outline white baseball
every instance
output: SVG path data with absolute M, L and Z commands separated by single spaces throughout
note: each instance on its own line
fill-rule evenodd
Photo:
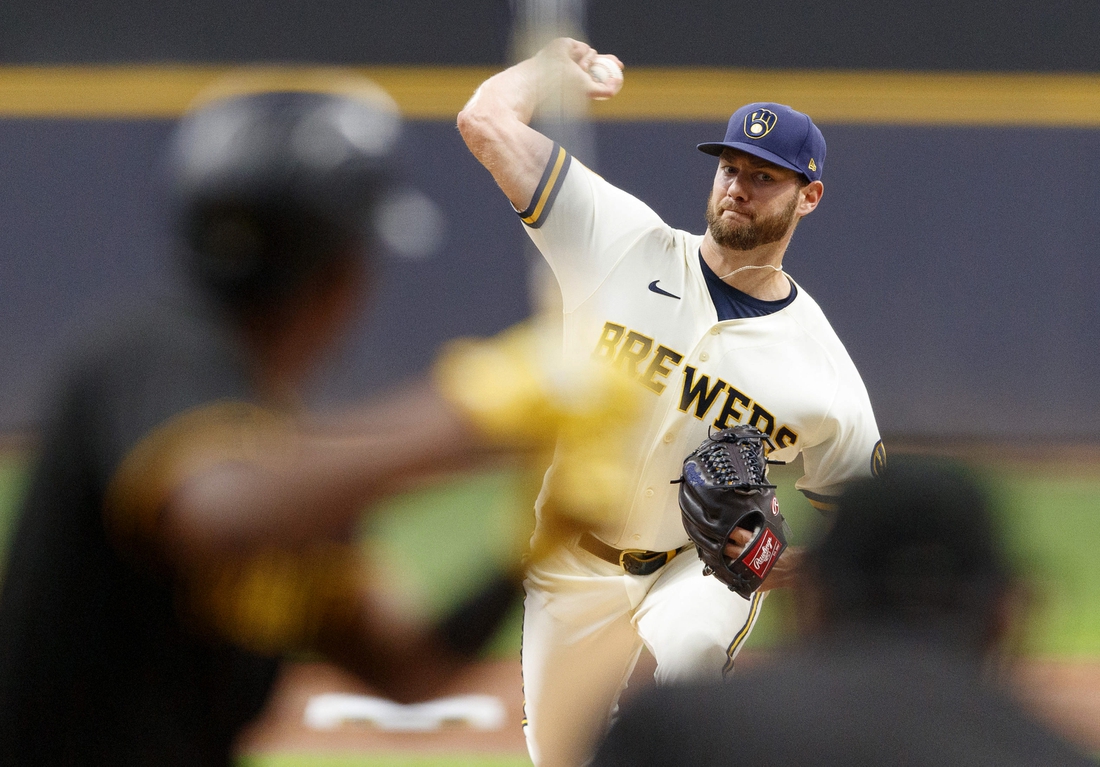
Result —
M 588 72 L 594 81 L 601 84 L 609 83 L 614 86 L 614 93 L 618 93 L 623 83 L 623 72 L 613 59 L 605 56 L 597 56 L 588 68 Z M 597 100 L 606 100 L 609 96 L 593 97 Z

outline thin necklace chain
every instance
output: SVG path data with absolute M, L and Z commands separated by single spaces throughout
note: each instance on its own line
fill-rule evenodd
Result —
M 725 281 L 724 280 L 742 271 L 749 269 L 757 269 L 770 268 L 777 272 L 782 273 L 782 268 L 771 264 L 765 264 L 761 265 L 746 265 L 734 270 L 718 279 Z

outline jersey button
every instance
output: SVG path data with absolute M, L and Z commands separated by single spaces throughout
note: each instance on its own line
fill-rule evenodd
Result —
M 640 534 L 635 534 L 632 536 L 632 540 L 637 541 L 641 540 L 640 539 Z
M 646 497 L 652 497 L 654 496 L 654 492 L 653 488 L 647 488 L 644 493 Z
M 674 434 L 671 432 L 664 434 L 663 440 L 666 444 L 671 443 L 674 439 Z
M 718 327 L 713 327 L 710 331 L 710 335 L 717 336 L 720 332 L 720 331 Z
M 706 352 L 702 352 L 699 357 L 701 361 L 707 361 L 709 358 L 709 354 Z

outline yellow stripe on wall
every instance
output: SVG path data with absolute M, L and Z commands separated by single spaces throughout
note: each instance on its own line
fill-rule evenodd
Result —
M 105 66 L 101 67 L 0 67 L 0 118 L 73 118 L 130 119 L 179 117 L 200 93 L 230 74 L 258 72 L 271 84 L 280 82 L 287 88 L 315 87 L 318 76 L 338 72 L 353 72 L 370 77 L 393 96 L 406 116 L 412 119 L 453 119 L 480 83 L 495 71 L 488 68 L 445 68 L 387 67 L 334 70 L 302 67 L 261 67 L 253 68 L 205 66 Z
M 1100 75 L 1044 75 L 1010 74 L 724 70 L 665 70 L 641 70 L 627 74 L 626 82 L 637 83 L 637 94 L 623 101 L 613 100 L 595 106 L 616 119 L 726 119 L 736 106 L 754 101 L 778 101 L 804 111 L 822 123 L 973 125 L 1100 126 Z
M 615 121 L 725 120 L 738 105 L 759 100 L 777 101 L 804 110 L 821 123 L 993 126 L 1100 127 L 1100 74 L 1055 74 L 931 73 L 714 69 L 700 68 L 627 68 L 625 89 L 613 100 L 592 104 L 591 119 Z M 177 117 L 203 89 L 230 72 L 240 72 L 240 67 L 198 66 L 101 66 L 93 67 L 0 67 L 0 117 L 137 119 Z M 407 118 L 451 121 L 479 84 L 495 70 L 481 67 L 364 67 L 351 70 L 373 79 L 393 96 Z M 264 68 L 287 82 L 289 86 L 314 76 L 317 70 L 302 67 Z

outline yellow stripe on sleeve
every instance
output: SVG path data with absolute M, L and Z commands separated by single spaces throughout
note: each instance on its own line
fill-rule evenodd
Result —
M 564 148 L 559 145 L 557 155 L 553 162 L 552 170 L 541 190 L 538 190 L 537 201 L 531 214 L 521 219 L 530 226 L 536 226 L 542 215 L 543 211 L 557 186 L 561 172 L 568 155 Z
M 723 675 L 729 673 L 734 668 L 734 661 L 740 647 L 748 636 L 752 629 L 758 616 L 759 608 L 764 596 L 760 591 L 752 593 L 749 614 L 745 624 L 728 647 L 726 652 L 728 659 L 723 669 Z
M 826 512 L 836 512 L 838 507 L 835 502 L 827 502 L 823 500 L 808 498 L 811 505 L 812 506 L 819 511 Z

